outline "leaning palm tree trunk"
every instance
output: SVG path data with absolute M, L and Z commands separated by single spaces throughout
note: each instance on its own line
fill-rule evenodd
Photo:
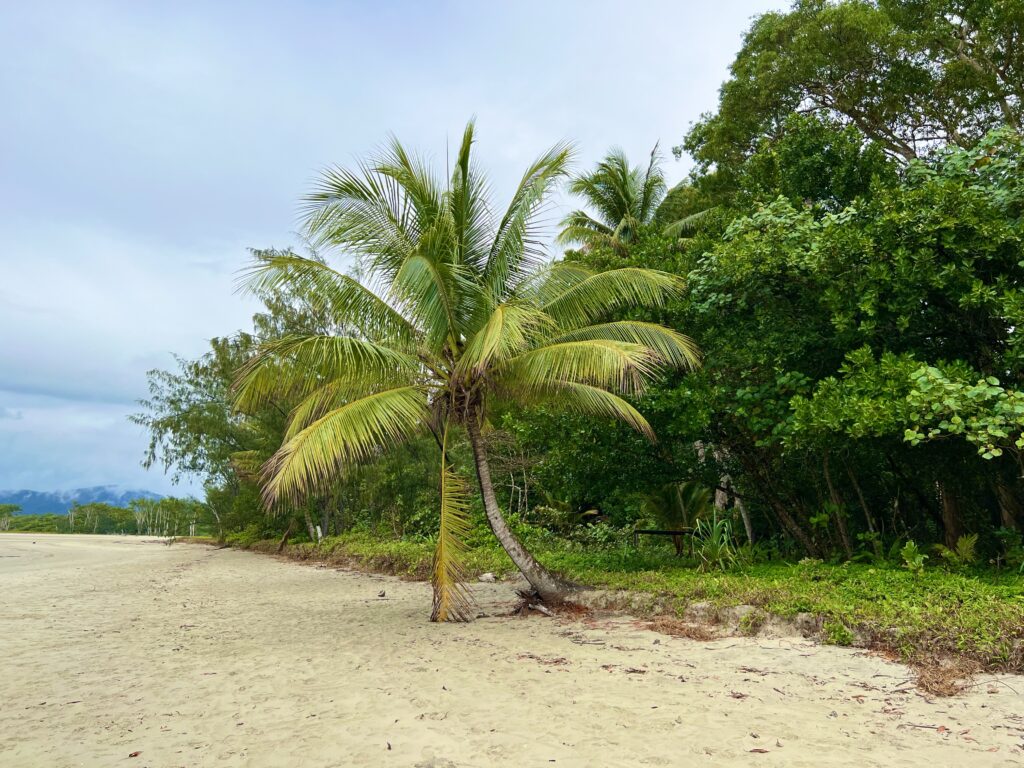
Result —
M 472 449 L 486 516 L 491 530 L 510 558 L 544 602 L 558 602 L 565 599 L 569 586 L 547 571 L 524 547 L 509 527 L 502 514 L 495 495 L 486 450 L 477 421 L 471 417 L 467 420 L 466 427 Z

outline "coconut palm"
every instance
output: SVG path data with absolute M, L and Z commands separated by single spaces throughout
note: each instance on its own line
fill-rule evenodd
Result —
M 590 248 L 605 246 L 624 253 L 646 228 L 654 226 L 659 209 L 668 192 L 661 166 L 661 157 L 657 144 L 651 152 L 646 168 L 631 165 L 622 148 L 612 148 L 602 161 L 591 171 L 577 175 L 569 184 L 569 191 L 583 198 L 594 215 L 584 210 L 575 210 L 562 220 L 558 242 L 563 245 Z M 708 209 L 696 212 L 658 227 L 663 235 L 678 238 L 696 229 L 712 210 Z
M 348 335 L 294 335 L 267 344 L 242 372 L 234 389 L 241 408 L 284 393 L 297 399 L 282 446 L 264 466 L 265 500 L 270 505 L 310 495 L 355 463 L 373 458 L 423 429 L 433 432 L 441 451 L 439 530 L 433 567 L 433 621 L 469 619 L 471 603 L 462 578 L 470 489 L 450 463 L 456 429 L 466 430 L 486 516 L 493 533 L 542 600 L 553 601 L 565 595 L 565 585 L 540 565 L 510 530 L 497 503 L 484 442 L 488 414 L 499 403 L 535 404 L 547 402 L 571 411 L 620 420 L 653 439 L 650 425 L 622 395 L 638 395 L 661 370 L 695 365 L 698 353 L 689 338 L 653 323 L 605 320 L 608 315 L 629 307 L 658 307 L 679 291 L 678 279 L 666 273 L 633 268 L 596 273 L 576 264 L 546 262 L 538 224 L 548 193 L 565 175 L 571 152 L 566 144 L 555 145 L 526 170 L 505 212 L 493 216 L 486 180 L 471 161 L 474 125 L 466 128 L 451 177 L 446 182 L 396 140 L 354 170 L 334 168 L 324 172 L 307 202 L 305 227 L 312 244 L 321 249 L 337 249 L 358 259 L 362 281 L 342 273 L 321 261 L 290 254 L 259 253 L 242 282 L 253 291 L 288 284 L 312 305 L 330 310 Z
M 582 197 L 596 214 L 596 218 L 583 210 L 576 210 L 563 219 L 559 242 L 565 245 L 595 246 L 602 243 L 620 249 L 636 239 L 641 229 L 650 222 L 667 191 L 657 144 L 651 152 L 647 167 L 631 166 L 623 150 L 618 147 L 612 148 L 594 170 L 577 175 L 569 184 L 569 191 Z

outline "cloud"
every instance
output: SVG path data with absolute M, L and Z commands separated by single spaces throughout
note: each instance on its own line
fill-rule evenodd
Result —
M 126 420 L 124 407 L 117 404 L 91 402 L 0 391 L 0 414 L 11 412 L 19 414 L 17 418 L 0 418 L 0 489 L 58 490 L 97 485 L 97 479 L 124 488 L 141 488 L 180 495 L 197 490 L 195 482 L 176 487 L 159 470 L 147 471 L 141 467 L 146 438 L 141 429 Z
M 86 401 L 131 403 L 145 392 L 145 370 L 172 364 L 171 352 L 193 357 L 203 352 L 210 336 L 227 334 L 247 324 L 256 306 L 234 294 L 234 276 L 247 256 L 242 243 L 197 244 L 195 249 L 184 249 L 153 240 L 129 238 L 124 233 L 69 223 L 60 228 L 21 240 L 18 232 L 4 245 L 11 262 L 3 267 L 7 280 L 0 289 L 0 388 L 12 391 L 45 394 Z

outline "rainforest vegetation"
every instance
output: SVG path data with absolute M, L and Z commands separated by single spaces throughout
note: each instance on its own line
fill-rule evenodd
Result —
M 203 481 L 202 527 L 216 537 L 243 544 L 269 540 L 347 547 L 354 555 L 383 558 L 434 579 L 436 620 L 468 617 L 463 581 L 475 571 L 520 569 L 543 598 L 563 594 L 563 579 L 748 599 L 761 588 L 761 603 L 822 611 L 849 625 L 862 608 L 877 617 L 879 595 L 910 589 L 922 603 L 957 591 L 973 607 L 997 601 L 1006 614 L 988 618 L 987 644 L 1024 615 L 1019 573 L 1024 563 L 1024 342 L 1024 153 L 1024 5 L 1014 0 L 800 0 L 790 10 L 757 17 L 746 32 L 716 106 L 682 133 L 671 153 L 694 162 L 688 179 L 669 190 L 661 151 L 633 159 L 613 147 L 596 167 L 573 167 L 571 146 L 555 145 L 526 169 L 518 188 L 492 190 L 475 162 L 476 130 L 471 122 L 447 172 L 395 141 L 352 169 L 327 169 L 304 200 L 305 251 L 257 249 L 240 285 L 263 303 L 250 328 L 214 339 L 207 354 L 149 374 L 151 394 L 133 419 L 152 435 L 146 464 Z M 557 193 L 576 207 L 551 234 L 538 229 Z M 631 541 L 634 528 L 693 529 L 686 538 Z M 809 589 L 806 569 L 825 568 L 817 580 L 835 589 Z

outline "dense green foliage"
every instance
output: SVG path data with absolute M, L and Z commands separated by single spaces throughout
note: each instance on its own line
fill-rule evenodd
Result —
M 656 153 L 636 167 L 617 149 L 569 182 L 581 208 L 564 221 L 565 260 L 598 270 L 638 267 L 674 273 L 686 288 L 663 307 L 618 311 L 615 319 L 661 323 L 692 336 L 704 355 L 699 371 L 667 374 L 633 402 L 659 439 L 652 444 L 622 425 L 544 404 L 495 404 L 485 438 L 498 497 L 506 511 L 540 535 L 526 539 L 548 566 L 589 582 L 749 601 L 786 610 L 817 610 L 844 626 L 887 621 L 910 606 L 933 605 L 923 584 L 984 602 L 1021 599 L 1012 581 L 1024 563 L 1024 352 L 1019 333 L 1024 314 L 1024 147 L 1020 135 L 1024 105 L 1024 7 L 1017 1 L 886 0 L 799 0 L 790 11 L 761 15 L 748 30 L 717 107 L 693 126 L 678 149 L 697 161 L 688 181 L 668 191 Z M 323 310 L 281 284 L 259 294 L 266 307 L 249 332 L 214 341 L 207 356 L 150 376 L 153 395 L 137 418 L 154 436 L 148 462 L 203 479 L 220 534 L 242 540 L 343 534 L 346 545 L 420 552 L 437 538 L 438 450 L 427 435 L 336 477 L 332 487 L 282 509 L 262 506 L 259 467 L 281 446 L 298 400 L 279 396 L 233 408 L 229 388 L 259 347 L 289 334 L 337 332 Z M 601 546 L 637 525 L 699 528 L 695 560 L 608 553 Z M 466 479 L 472 471 L 471 451 L 461 433 L 454 435 L 445 460 Z M 903 622 L 910 632 L 939 632 L 940 617 L 925 608 Z M 839 570 L 785 570 L 782 559 L 852 563 Z M 977 614 L 958 628 L 981 644 L 991 642 Z M 466 514 L 477 529 L 485 525 L 480 499 L 472 499 Z M 469 563 L 489 557 L 490 548 L 473 545 Z M 775 578 L 787 586 L 777 593 L 763 586 Z M 725 576 L 693 575 L 696 565 Z M 990 578 L 979 575 L 986 565 L 1002 569 Z
M 787 122 L 794 113 L 816 116 L 851 126 L 892 156 L 905 160 L 926 155 L 933 148 L 949 143 L 969 148 L 991 129 L 1006 125 L 1019 130 L 1024 124 L 1021 84 L 1024 80 L 1024 58 L 1019 43 L 1024 27 L 1024 8 L 1015 0 L 954 1 L 948 0 L 893 0 L 861 1 L 797 0 L 790 12 L 764 14 L 751 26 L 723 87 L 718 111 L 703 116 L 677 150 L 691 152 L 706 172 L 713 166 L 728 180 L 763 143 L 785 133 Z

